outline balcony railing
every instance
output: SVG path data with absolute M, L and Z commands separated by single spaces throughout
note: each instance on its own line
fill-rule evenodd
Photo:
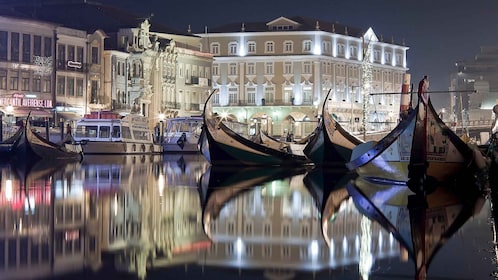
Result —
M 303 101 L 302 104 L 297 105 L 292 103 L 294 102 L 291 100 L 276 99 L 272 101 L 269 101 L 265 99 L 257 103 L 255 101 L 243 100 L 238 100 L 235 102 L 231 102 L 227 105 L 222 105 L 218 102 L 213 103 L 214 106 L 222 106 L 226 107 L 233 106 L 312 106 L 314 102 L 310 101 Z

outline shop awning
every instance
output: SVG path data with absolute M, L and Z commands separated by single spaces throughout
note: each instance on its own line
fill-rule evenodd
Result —
M 52 117 L 52 111 L 48 110 L 38 109 L 14 108 L 14 110 L 12 111 L 8 111 L 5 109 L 0 109 L 5 115 L 17 117 L 27 117 L 30 112 L 32 117 Z

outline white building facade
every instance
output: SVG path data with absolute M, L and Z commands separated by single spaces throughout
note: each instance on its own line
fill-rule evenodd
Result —
M 317 125 L 306 125 L 306 121 L 315 122 L 320 113 L 319 108 L 329 90 L 331 90 L 331 101 L 328 105 L 341 123 L 345 123 L 351 132 L 389 129 L 386 124 L 396 122 L 399 109 L 399 96 L 392 93 L 401 91 L 404 73 L 408 70 L 406 62 L 407 46 L 384 42 L 370 28 L 365 32 L 347 26 L 298 17 L 294 18 L 281 17 L 265 23 L 241 23 L 237 26 L 228 25 L 196 34 L 202 38 L 201 50 L 214 54 L 213 72 L 213 87 L 219 89 L 219 96 L 215 98 L 215 108 L 243 122 L 266 123 L 268 131 L 274 135 L 281 135 L 287 130 L 302 138 Z M 366 114 L 368 127 L 362 128 L 361 121 L 364 109 L 368 110 Z M 370 76 L 365 77 L 366 70 Z M 391 93 L 384 95 L 377 93 Z

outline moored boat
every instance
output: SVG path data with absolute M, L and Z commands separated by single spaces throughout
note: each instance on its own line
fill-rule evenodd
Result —
M 21 138 L 21 136 L 24 132 L 24 131 L 23 127 L 20 127 L 12 136 L 1 142 L 0 143 L 0 161 L 8 161 L 13 155 L 15 151 L 15 147 L 16 147 Z
M 81 143 L 84 154 L 148 154 L 163 153 L 162 144 L 154 142 L 152 133 L 148 126 L 148 119 L 141 115 L 131 114 L 123 116 L 113 112 L 93 112 L 84 116 L 85 117 L 77 121 L 74 137 L 74 140 Z
M 29 114 L 24 124 L 20 129 L 20 133 L 16 133 L 18 139 L 13 141 L 12 154 L 13 160 L 28 160 L 41 159 L 48 160 L 71 161 L 80 161 L 83 157 L 83 153 L 80 145 L 76 143 L 68 143 L 60 145 L 49 141 L 45 139 L 32 129 L 29 119 L 31 118 Z
M 217 91 L 213 91 L 207 99 L 204 107 L 203 118 L 203 126 L 199 142 L 199 148 L 201 152 L 212 165 L 298 165 L 309 164 L 310 162 L 306 156 L 292 153 L 285 149 L 277 149 L 254 142 L 229 128 L 219 117 L 212 112 L 210 99 Z
M 304 154 L 317 165 L 339 165 L 344 166 L 344 164 L 350 160 L 352 151 L 356 146 L 364 142 L 344 129 L 334 118 L 332 114 L 327 109 L 327 101 L 331 91 L 329 90 L 323 103 L 322 108 L 322 116 L 318 125 L 309 141 L 304 149 Z
M 164 137 L 162 144 L 164 152 L 179 152 L 192 153 L 199 152 L 198 146 L 198 142 L 202 127 L 203 120 L 201 116 L 191 116 L 187 117 L 181 117 L 169 118 L 165 120 L 165 126 Z
M 404 182 L 421 180 L 446 181 L 468 168 L 473 167 L 475 156 L 473 149 L 465 143 L 440 119 L 431 102 L 429 97 L 426 102 L 419 100 L 417 105 L 388 135 L 377 142 L 368 142 L 358 145 L 353 151 L 351 161 L 346 164 L 348 169 L 356 171 L 360 176 L 383 180 Z

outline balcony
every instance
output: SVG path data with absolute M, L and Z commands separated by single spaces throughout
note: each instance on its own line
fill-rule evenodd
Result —
M 188 85 L 209 86 L 211 86 L 211 80 L 209 79 L 196 76 L 185 77 L 185 84 Z

